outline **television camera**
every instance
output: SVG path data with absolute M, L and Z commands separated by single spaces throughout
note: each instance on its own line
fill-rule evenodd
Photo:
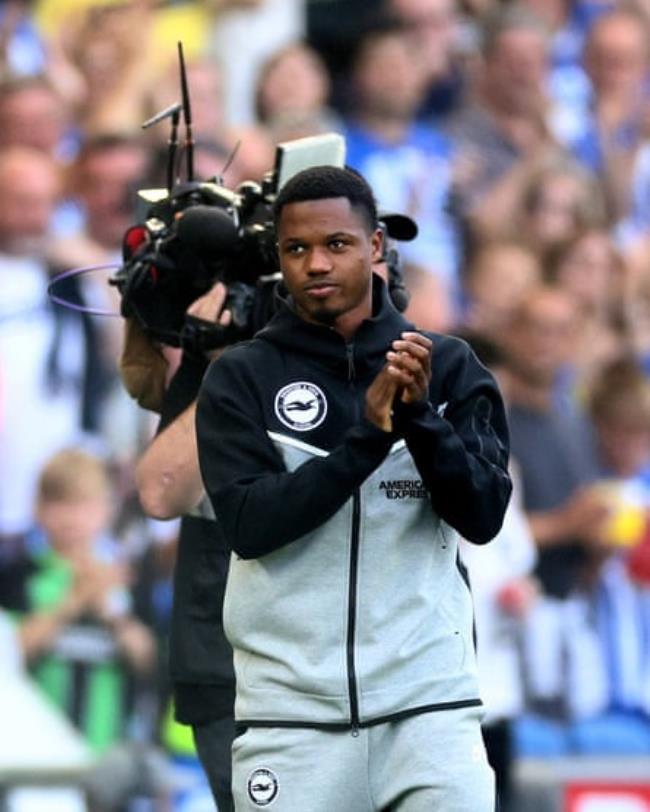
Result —
M 172 119 L 167 160 L 167 189 L 143 189 L 138 192 L 138 223 L 129 228 L 123 238 L 123 263 L 109 281 L 121 294 L 121 316 L 135 319 L 148 336 L 165 344 L 196 351 L 210 350 L 250 336 L 270 318 L 274 309 L 273 283 L 280 278 L 272 213 L 273 200 L 287 179 L 305 167 L 324 164 L 344 166 L 345 142 L 341 135 L 329 134 L 299 139 L 277 145 L 275 165 L 259 183 L 246 181 L 233 191 L 225 187 L 220 177 L 201 182 L 194 179 L 191 110 L 181 43 L 178 43 L 183 101 L 169 107 L 143 124 L 145 128 L 168 118 Z M 227 328 L 185 315 L 190 304 L 209 290 L 216 281 L 225 283 L 228 293 L 224 307 L 230 310 L 232 318 Z M 408 297 L 402 283 L 397 250 L 386 250 L 390 288 L 397 307 L 404 310 Z M 382 225 L 387 233 L 400 239 L 412 239 L 418 231 L 414 222 L 404 215 L 386 214 Z M 185 128 L 184 155 L 187 180 L 177 179 L 178 128 L 182 111 Z

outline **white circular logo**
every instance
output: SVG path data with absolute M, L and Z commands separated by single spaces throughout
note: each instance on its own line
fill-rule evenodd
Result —
M 277 777 L 273 771 L 267 768 L 257 768 L 250 773 L 247 783 L 247 790 L 250 800 L 257 806 L 263 807 L 272 804 L 277 797 L 279 792 L 279 782 Z
M 280 421 L 288 427 L 296 431 L 306 431 L 314 429 L 323 422 L 327 413 L 327 402 L 324 394 L 320 388 L 314 384 L 307 382 L 295 382 L 283 387 L 277 394 L 275 398 L 275 412 Z

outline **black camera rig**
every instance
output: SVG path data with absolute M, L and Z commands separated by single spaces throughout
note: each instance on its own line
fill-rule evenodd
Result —
M 168 345 L 203 350 L 228 344 L 249 336 L 265 324 L 273 311 L 272 284 L 280 278 L 272 206 L 278 191 L 290 176 L 309 166 L 326 164 L 344 166 L 345 142 L 341 135 L 329 134 L 304 138 L 278 145 L 274 167 L 260 182 L 246 181 L 233 191 L 225 187 L 220 177 L 204 181 L 194 180 L 191 109 L 181 42 L 178 44 L 183 103 L 175 103 L 143 124 L 144 129 L 165 119 L 172 119 L 167 160 L 167 189 L 143 189 L 138 192 L 139 222 L 128 229 L 122 242 L 123 263 L 109 281 L 121 294 L 121 316 L 135 319 L 149 337 Z M 224 307 L 232 312 L 231 324 L 226 328 L 186 316 L 187 308 L 200 296 L 208 291 L 217 280 L 225 283 L 228 293 Z M 401 280 L 398 254 L 394 248 L 386 253 L 390 288 L 397 306 L 403 309 L 408 299 Z M 418 228 L 404 215 L 385 215 L 382 222 L 387 233 L 402 239 L 412 239 Z M 186 160 L 186 181 L 176 178 L 178 150 L 178 128 L 182 113 L 185 131 L 182 157 Z

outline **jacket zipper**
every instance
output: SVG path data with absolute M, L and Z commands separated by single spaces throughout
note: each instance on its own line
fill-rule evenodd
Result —
M 356 489 L 353 495 L 353 507 L 349 572 L 348 607 L 348 620 L 346 652 L 347 656 L 348 687 L 350 707 L 350 720 L 353 736 L 358 736 L 359 726 L 359 713 L 355 659 L 354 653 L 356 629 L 357 587 L 359 546 L 360 510 L 360 490 Z M 355 386 L 354 347 L 353 343 L 346 343 L 346 354 L 348 366 L 348 379 L 355 411 L 354 420 L 358 419 L 358 409 L 354 390 Z
M 349 582 L 348 610 L 347 658 L 348 680 L 348 686 L 350 705 L 350 719 L 353 736 L 358 735 L 359 723 L 359 713 L 357 689 L 357 682 L 354 653 L 356 626 L 357 587 L 359 544 L 360 507 L 360 493 L 357 489 L 353 495 L 352 537 L 350 555 Z

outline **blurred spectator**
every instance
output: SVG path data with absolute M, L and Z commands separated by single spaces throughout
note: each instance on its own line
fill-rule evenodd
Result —
M 511 810 L 512 773 L 514 757 L 511 726 L 513 721 L 525 708 L 525 694 L 521 676 L 520 646 L 524 627 L 523 622 L 537 597 L 537 584 L 531 576 L 536 557 L 536 549 L 521 502 L 520 486 L 516 466 L 511 466 L 510 473 L 514 487 L 502 528 L 490 544 L 480 548 L 465 542 L 461 547 L 461 557 L 468 569 L 475 609 L 477 657 L 481 695 L 486 710 L 483 731 L 490 763 L 495 771 L 500 812 Z M 464 330 L 458 334 L 470 343 L 479 358 L 501 381 L 503 358 L 498 346 L 479 334 Z M 507 401 L 507 387 L 501 385 L 502 392 Z
M 583 2 L 583 0 L 520 0 L 523 4 L 539 15 L 547 23 L 550 34 L 550 67 L 548 85 L 548 91 L 554 107 L 568 109 L 585 105 L 590 89 L 590 84 L 582 63 L 582 52 L 586 33 L 599 13 L 607 12 L 607 7 L 602 3 Z
M 257 78 L 256 91 L 256 115 L 258 122 L 265 126 L 275 142 L 279 142 L 342 129 L 339 117 L 328 105 L 330 94 L 330 78 L 325 65 L 319 54 L 307 44 L 296 42 L 285 47 L 271 56 L 262 66 Z
M 73 157 L 76 149 L 76 140 L 72 131 L 72 117 L 68 106 L 46 77 L 42 75 L 19 77 L 7 75 L 0 82 L 0 147 L 19 145 L 38 149 L 65 163 Z
M 630 348 L 631 339 L 625 317 L 625 267 L 606 230 L 593 228 L 580 231 L 548 252 L 545 269 L 546 279 L 564 290 L 572 297 L 575 307 L 575 341 L 571 364 L 564 369 L 564 385 L 573 391 L 578 397 L 588 389 L 591 379 L 602 366 Z
M 71 219 L 66 232 L 56 246 L 58 261 L 62 267 L 73 267 L 121 261 L 121 250 L 124 233 L 135 221 L 136 191 L 148 182 L 150 154 L 141 137 L 106 131 L 85 140 L 67 174 L 67 195 L 78 208 L 77 220 Z
M 152 32 L 156 11 L 156 4 L 138 0 L 128 3 L 107 3 L 93 4 L 69 13 L 59 31 L 66 57 L 78 73 L 83 84 L 83 94 L 77 108 L 77 122 L 85 136 L 108 131 L 115 132 L 134 131 L 147 117 L 147 100 L 149 91 L 160 74 L 160 55 L 153 50 Z M 176 54 L 171 53 L 168 61 L 175 61 Z
M 403 270 L 404 284 L 410 295 L 410 300 L 405 313 L 406 317 L 420 329 L 436 332 L 449 332 L 455 322 L 456 314 L 455 304 L 451 299 L 447 288 L 441 279 L 424 268 L 413 263 L 405 263 Z
M 109 284 L 110 275 L 122 264 L 122 242 L 127 229 L 137 221 L 136 202 L 138 189 L 150 186 L 149 169 L 152 156 L 143 139 L 136 136 L 100 132 L 84 142 L 75 161 L 67 171 L 67 198 L 69 218 L 65 225 L 59 220 L 60 233 L 50 246 L 51 261 L 60 269 L 97 268 L 94 272 L 75 277 L 85 304 L 98 310 L 119 315 L 121 302 L 117 288 Z M 101 389 L 95 401 L 98 435 L 113 463 L 120 469 L 124 497 L 135 501 L 131 467 L 144 436 L 149 431 L 141 411 L 137 409 L 122 387 L 118 373 L 118 361 L 122 347 L 123 327 L 121 318 L 85 317 L 91 321 L 94 333 L 100 338 L 95 363 L 101 375 Z M 64 306 L 57 306 L 57 312 L 69 313 Z
M 649 558 L 643 556 L 643 550 L 650 546 L 650 382 L 634 359 L 624 356 L 602 367 L 589 392 L 588 408 L 595 426 L 602 479 L 598 486 L 609 506 L 609 514 L 602 533 L 599 554 L 592 576 L 592 586 L 585 598 L 593 615 L 605 666 L 607 701 L 604 711 L 596 717 L 582 722 L 571 731 L 570 746 L 582 753 L 650 753 L 650 640 L 647 633 L 650 626 L 650 575 Z
M 512 233 L 523 239 L 543 257 L 551 247 L 568 240 L 577 232 L 586 228 L 606 226 L 607 212 L 602 188 L 596 177 L 572 160 L 559 159 L 542 166 L 530 174 L 523 185 L 521 202 L 512 226 Z
M 154 661 L 154 640 L 144 625 L 133 616 L 130 597 L 128 563 L 120 557 L 119 546 L 109 533 L 112 511 L 110 482 L 104 466 L 97 458 L 76 449 L 61 451 L 47 461 L 39 477 L 36 506 L 36 518 L 42 535 L 32 541 L 31 570 L 24 584 L 23 604 L 9 607 L 19 612 L 19 633 L 25 657 L 43 690 L 55 704 L 62 708 L 96 750 L 104 750 L 126 734 L 131 710 L 128 686 L 129 676 L 150 674 Z
M 637 355 L 641 360 L 646 371 L 650 376 L 650 231 L 635 245 L 634 249 L 625 253 L 625 261 L 627 270 L 626 301 L 626 321 L 630 327 L 634 349 Z
M 102 365 L 99 359 L 95 325 L 86 315 L 54 305 L 48 297 L 49 267 L 46 259 L 49 229 L 60 186 L 58 170 L 52 158 L 38 151 L 22 147 L 11 147 L 0 151 L 0 187 L 3 191 L 3 204 L 0 208 L 0 271 L 2 298 L 0 305 L 0 458 L 2 486 L 0 490 L 0 535 L 20 535 L 30 526 L 36 480 L 43 461 L 59 448 L 79 439 L 83 430 L 96 431 L 98 423 L 98 402 L 102 389 Z M 81 292 L 75 279 L 67 281 L 58 292 L 81 305 Z
M 531 708 L 545 711 L 541 716 L 527 716 L 519 723 L 518 738 L 524 753 L 535 755 L 559 755 L 566 752 L 603 755 L 646 754 L 650 752 L 650 695 L 648 688 L 650 653 L 647 631 L 650 621 L 648 558 L 637 555 L 649 544 L 648 519 L 650 496 L 647 473 L 650 460 L 650 384 L 634 360 L 623 357 L 605 366 L 592 386 L 588 406 L 596 430 L 600 477 L 594 488 L 609 508 L 596 545 L 592 546 L 590 566 L 578 589 L 562 603 L 547 600 L 535 611 L 527 648 L 530 684 L 544 691 L 545 706 L 540 704 L 539 691 Z
M 487 338 L 498 341 L 503 331 L 508 327 L 516 310 L 528 291 L 542 280 L 542 269 L 537 255 L 523 244 L 512 241 L 494 241 L 481 244 L 469 259 L 463 271 L 464 310 L 461 321 L 464 326 Z
M 512 453 L 521 470 L 523 500 L 539 551 L 537 573 L 545 593 L 560 598 L 566 598 L 581 580 L 590 545 L 597 539 L 606 515 L 605 506 L 586 487 L 599 476 L 591 430 L 575 404 L 557 404 L 556 391 L 558 373 L 571 361 L 576 328 L 576 306 L 569 294 L 558 288 L 540 286 L 529 291 L 517 308 L 502 340 L 506 351 Z
M 572 150 L 580 161 L 603 177 L 610 202 L 616 220 L 623 219 L 630 210 L 630 184 L 634 182 L 639 151 L 648 134 L 649 97 L 648 90 L 650 55 L 647 17 L 630 5 L 615 9 L 599 17 L 590 30 L 585 46 L 584 59 L 587 72 L 591 81 L 592 93 L 589 106 L 585 108 L 573 134 L 568 140 Z
M 255 120 L 255 87 L 259 71 L 266 60 L 281 48 L 302 38 L 305 31 L 305 0 L 223 0 L 217 4 L 212 28 L 208 36 L 208 55 L 219 61 L 223 68 L 225 93 L 224 105 L 227 122 L 237 128 L 250 126 Z
M 405 213 L 415 219 L 419 227 L 418 237 L 400 250 L 404 261 L 418 265 L 437 275 L 449 292 L 456 295 L 458 254 L 457 236 L 453 219 L 447 212 L 451 163 L 451 144 L 442 134 L 416 122 L 415 115 L 422 98 L 423 76 L 418 60 L 401 28 L 392 26 L 382 26 L 365 34 L 359 42 L 351 77 L 353 98 L 345 132 L 348 164 L 359 171 L 368 179 L 382 208 Z
M 482 35 L 483 64 L 477 75 L 476 95 L 459 114 L 450 119 L 449 129 L 457 145 L 454 200 L 456 209 L 476 232 L 501 235 L 515 219 L 523 185 L 531 172 L 557 154 L 559 149 L 552 139 L 547 124 L 548 101 L 546 91 L 549 67 L 549 34 L 545 23 L 532 12 L 517 4 L 503 7 L 488 15 L 483 24 Z
M 588 406 L 595 427 L 602 475 L 606 494 L 610 500 L 611 514 L 604 533 L 604 541 L 612 551 L 618 550 L 627 570 L 627 577 L 647 591 L 650 581 L 650 379 L 635 359 L 624 356 L 605 366 L 594 381 L 589 393 Z M 650 694 L 646 694 L 645 711 L 650 714 Z M 607 639 L 611 645 L 615 642 L 610 633 Z
M 457 56 L 460 36 L 457 0 L 384 0 L 385 9 L 401 23 L 407 31 L 413 50 L 424 68 L 426 89 L 418 116 L 423 119 L 438 119 L 447 116 L 458 109 L 461 105 L 467 80 Z
M 574 403 L 556 404 L 556 382 L 559 373 L 571 357 L 576 328 L 576 306 L 569 294 L 558 288 L 542 286 L 532 290 L 521 303 L 505 336 L 512 455 L 521 473 L 523 502 L 538 551 L 536 574 L 542 591 L 526 620 L 523 644 L 528 714 L 516 726 L 517 748 L 526 755 L 555 755 L 566 750 L 564 725 L 570 720 L 584 719 L 601 713 L 607 704 L 607 687 L 603 656 L 589 601 L 590 577 L 600 558 L 600 540 L 609 512 L 606 498 L 593 486 L 599 475 L 592 430 L 586 417 Z
M 306 0 L 306 39 L 312 47 L 316 49 L 325 62 L 332 81 L 332 105 L 339 112 L 344 112 L 349 94 L 349 75 L 351 58 L 356 49 L 358 40 L 369 27 L 375 25 L 377 20 L 384 17 L 385 0 L 328 0 L 324 2 Z
M 622 479 L 638 478 L 645 487 L 650 487 L 650 381 L 634 358 L 623 356 L 604 366 L 590 388 L 588 398 L 588 407 L 595 426 L 602 469 L 605 476 L 609 474 Z M 647 507 L 650 508 L 650 493 L 649 489 Z

